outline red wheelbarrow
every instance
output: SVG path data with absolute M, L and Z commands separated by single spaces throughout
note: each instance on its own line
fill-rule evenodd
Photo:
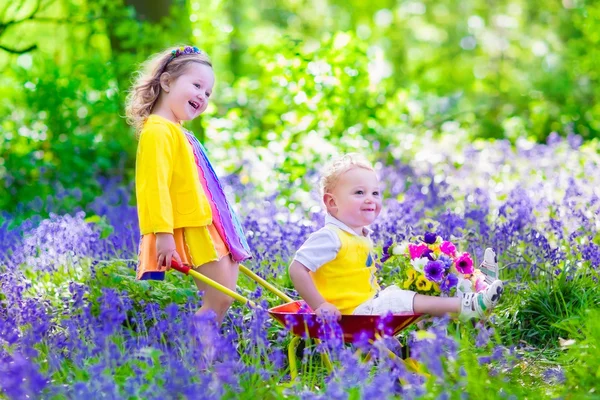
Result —
M 241 264 L 240 271 L 260 285 L 283 300 L 285 304 L 270 308 L 268 312 L 272 317 L 292 332 L 294 336 L 288 346 L 288 354 L 290 369 L 290 375 L 293 382 L 297 377 L 296 348 L 301 338 L 309 338 L 314 340 L 318 343 L 320 333 L 323 327 L 323 321 L 308 307 L 304 301 L 295 301 Z M 344 343 L 354 343 L 358 341 L 367 339 L 372 343 L 383 336 L 383 326 L 381 326 L 381 317 L 376 315 L 343 315 L 338 322 L 343 334 Z M 248 304 L 255 307 L 255 303 L 236 292 L 216 282 L 185 265 L 180 265 L 173 259 L 170 267 L 187 275 L 191 275 L 199 280 L 239 301 L 243 304 Z M 403 313 L 389 316 L 385 318 L 387 332 L 395 335 L 408 327 L 419 319 L 423 315 L 419 314 Z M 411 370 L 419 372 L 419 365 L 412 359 L 401 360 Z M 322 353 L 321 358 L 331 373 L 333 367 L 327 353 Z M 390 357 L 400 360 L 394 353 L 386 349 Z M 370 358 L 370 352 L 365 357 Z M 359 355 L 360 350 L 356 350 Z

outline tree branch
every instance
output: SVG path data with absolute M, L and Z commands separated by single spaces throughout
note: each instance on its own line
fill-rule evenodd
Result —
M 22 54 L 33 51 L 33 50 L 37 49 L 37 44 L 34 44 L 22 49 L 15 49 L 0 45 L 0 49 L 12 54 Z
M 79 20 L 75 20 L 68 18 L 61 18 L 39 17 L 31 19 L 31 21 L 39 22 L 52 23 L 56 23 L 79 24 L 87 24 L 93 21 L 109 19 L 114 20 L 125 20 L 125 18 L 119 18 L 103 17 L 97 16 L 99 17 L 94 17 L 86 19 Z M 19 21 L 22 22 L 24 21 Z

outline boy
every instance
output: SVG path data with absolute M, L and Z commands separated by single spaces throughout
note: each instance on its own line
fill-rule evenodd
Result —
M 312 234 L 297 252 L 289 270 L 291 280 L 300 295 L 317 315 L 330 314 L 339 317 L 343 314 L 380 315 L 388 313 L 420 313 L 440 316 L 451 313 L 459 314 L 459 319 L 484 318 L 485 312 L 495 307 L 503 291 L 503 283 L 495 279 L 485 291 L 478 293 L 466 293 L 459 297 L 442 297 L 428 296 L 401 289 L 394 285 L 381 290 L 377 282 L 374 263 L 371 256 L 372 244 L 369 237 L 370 231 L 367 227 L 375 220 L 381 211 L 382 201 L 378 179 L 371 164 L 358 154 L 347 154 L 327 166 L 321 180 L 321 187 L 327 212 L 324 227 Z

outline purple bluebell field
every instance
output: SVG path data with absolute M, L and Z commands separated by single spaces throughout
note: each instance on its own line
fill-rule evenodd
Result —
M 0 231 L 0 392 L 8 399 L 65 398 L 236 398 L 250 395 L 257 398 L 347 399 L 352 398 L 448 398 L 490 396 L 495 398 L 554 397 L 591 390 L 579 376 L 574 384 L 570 367 L 587 354 L 578 346 L 584 338 L 569 346 L 563 341 L 578 334 L 567 321 L 586 323 L 588 310 L 600 308 L 597 286 L 600 261 L 599 209 L 600 158 L 594 141 L 583 145 L 575 136 L 563 139 L 552 136 L 546 145 L 520 141 L 513 147 L 502 141 L 458 147 L 449 135 L 438 141 L 416 140 L 395 152 L 396 164 L 376 164 L 385 188 L 385 208 L 373 227 L 377 248 L 427 231 L 436 232 L 472 254 L 478 264 L 486 247 L 496 248 L 507 292 L 490 320 L 480 324 L 459 324 L 448 319 L 424 320 L 399 336 L 412 358 L 421 363 L 423 373 L 414 373 L 402 363 L 387 357 L 382 347 L 364 342 L 351 347 L 343 344 L 334 322 L 319 346 L 307 344 L 298 349 L 300 378 L 290 383 L 287 348 L 291 335 L 264 311 L 281 301 L 241 275 L 237 291 L 261 304 L 257 309 L 233 305 L 222 327 L 216 327 L 210 316 L 193 317 L 202 300 L 191 280 L 172 271 L 164 282 L 137 282 L 134 278 L 138 240 L 137 218 L 131 189 L 117 181 L 103 181 L 104 191 L 85 212 L 53 213 L 52 200 L 35 205 L 49 212 L 49 218 L 37 217 L 15 224 L 15 216 L 4 215 Z M 238 198 L 237 205 L 254 257 L 246 266 L 297 299 L 286 272 L 295 250 L 324 220 L 314 191 L 290 200 L 294 207 L 282 203 L 279 195 L 261 190 L 259 181 L 242 184 L 237 175 L 223 178 Z M 328 374 L 318 356 L 326 351 L 334 362 L 334 373 Z M 379 268 L 382 285 L 393 281 L 394 271 Z M 356 347 L 375 353 L 367 363 L 355 354 Z M 394 352 L 401 353 L 396 341 L 384 337 L 383 342 Z M 317 173 L 306 175 L 313 184 Z

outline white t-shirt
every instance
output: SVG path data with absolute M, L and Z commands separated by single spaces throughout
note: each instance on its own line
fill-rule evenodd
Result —
M 312 272 L 314 272 L 323 265 L 335 259 L 341 247 L 341 243 L 339 237 L 329 229 L 323 227 L 317 231 L 313 232 L 304 243 L 297 251 L 295 255 L 294 260 L 299 262 Z M 344 231 L 354 235 L 359 236 L 355 231 L 339 220 L 327 213 L 325 220 L 325 225 L 330 224 L 334 225 Z M 368 227 L 363 227 L 363 236 L 369 237 L 372 231 Z

